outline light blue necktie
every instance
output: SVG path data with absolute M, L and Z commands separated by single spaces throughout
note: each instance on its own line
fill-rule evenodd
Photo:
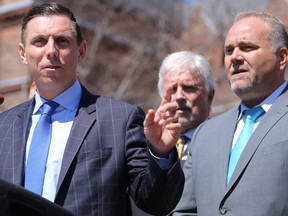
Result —
M 30 148 L 27 161 L 25 173 L 25 188 L 37 194 L 42 195 L 42 191 L 48 153 L 51 140 L 52 126 L 51 120 L 51 116 L 54 111 L 59 105 L 59 104 L 53 101 L 45 102 L 40 109 L 41 116 L 35 128 L 31 142 Z
M 257 118 L 264 114 L 265 111 L 264 111 L 262 107 L 256 107 L 244 111 L 244 116 L 245 114 L 246 118 L 245 124 L 234 146 L 233 150 L 231 150 L 227 176 L 227 186 L 236 166 L 239 158 L 249 139 L 253 132 L 255 122 Z

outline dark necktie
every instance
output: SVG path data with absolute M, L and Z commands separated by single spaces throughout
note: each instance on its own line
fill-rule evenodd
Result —
M 54 111 L 59 105 L 59 104 L 53 101 L 45 102 L 40 109 L 41 116 L 35 128 L 32 138 L 30 148 L 26 165 L 25 176 L 25 188 L 37 194 L 42 195 L 42 191 L 45 173 L 46 167 L 47 158 L 50 146 L 52 129 L 51 116 Z
M 244 111 L 244 116 L 245 114 L 246 118 L 245 124 L 234 146 L 233 150 L 231 150 L 228 168 L 227 179 L 227 184 L 228 184 L 236 166 L 241 154 L 253 132 L 255 122 L 259 117 L 265 113 L 265 112 L 262 107 L 254 107 L 256 108 L 249 109 Z

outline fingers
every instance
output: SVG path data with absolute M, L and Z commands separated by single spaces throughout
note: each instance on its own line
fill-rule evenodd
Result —
M 171 99 L 173 91 L 173 85 L 168 85 L 168 86 L 165 92 L 161 102 L 160 107 L 165 104 L 171 102 Z
M 167 103 L 163 105 L 158 108 L 157 112 L 159 112 L 159 114 L 168 113 L 171 115 L 172 114 L 176 115 L 175 114 L 176 112 L 179 107 L 177 103 L 178 102 L 171 102 Z
M 144 127 L 148 127 L 154 123 L 155 113 L 155 111 L 151 109 L 149 109 L 146 115 L 143 123 Z
M 166 123 L 174 122 L 178 119 L 175 118 L 179 118 L 176 116 L 176 112 L 178 108 L 178 104 L 175 102 L 169 102 L 159 107 L 155 115 L 155 121 L 160 122 L 158 123 L 162 124 L 166 121 L 168 122 Z
M 168 116 L 166 116 L 160 119 L 159 121 L 159 125 L 164 126 L 174 123 L 177 123 L 178 121 L 178 116 L 174 116 L 170 115 Z
M 164 110 L 162 114 L 161 112 L 163 111 L 158 111 L 155 113 L 155 111 L 151 109 L 147 111 L 147 113 L 143 123 L 144 127 L 148 127 L 156 123 L 157 123 L 161 126 L 164 126 L 175 123 L 178 123 L 178 116 L 177 116 L 174 114 L 169 114 L 165 108 L 166 111 L 165 112 Z M 171 129 L 173 128 L 173 125 L 170 125 Z
M 165 114 L 159 114 L 158 110 L 155 114 L 155 111 L 151 109 L 149 109 L 145 117 L 143 124 L 144 128 L 147 128 L 154 125 L 155 127 L 155 123 L 160 126 L 164 126 L 168 128 L 169 129 L 176 129 L 176 131 L 179 127 L 180 123 L 178 123 L 178 116 L 177 116 L 173 114 L 171 115 L 166 112 L 163 113 Z
M 165 122 L 166 119 L 168 124 L 170 122 L 174 119 L 177 110 L 179 107 L 178 103 L 175 101 L 171 102 L 173 90 L 173 84 L 170 84 L 165 90 L 165 92 L 160 105 L 156 113 L 156 115 L 155 120 L 163 122 L 163 118 Z
M 175 134 L 177 137 L 178 139 L 178 137 L 181 133 L 181 127 L 182 127 L 180 123 L 178 122 L 173 122 L 165 125 L 166 129 L 170 130 L 175 132 Z

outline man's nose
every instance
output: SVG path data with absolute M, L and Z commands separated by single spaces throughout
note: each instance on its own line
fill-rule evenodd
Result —
M 47 57 L 49 58 L 58 57 L 58 49 L 56 44 L 54 40 L 52 39 L 50 39 L 47 44 Z
M 178 87 L 176 93 L 175 94 L 176 100 L 185 100 L 185 93 L 181 87 Z
M 232 55 L 231 56 L 231 60 L 233 63 L 241 61 L 243 61 L 243 56 L 241 50 L 239 48 L 235 48 L 233 51 Z

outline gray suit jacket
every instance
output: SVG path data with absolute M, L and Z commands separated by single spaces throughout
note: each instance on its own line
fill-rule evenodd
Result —
M 210 216 L 224 215 L 247 216 L 288 216 L 288 91 L 280 96 L 265 115 L 248 142 L 239 160 L 228 186 L 226 186 L 226 179 L 229 154 L 238 115 L 238 108 L 231 110 L 217 117 L 213 118 L 201 125 L 194 135 L 191 152 L 184 166 L 184 171 L 186 180 L 183 195 L 175 210 L 173 215 L 187 215 Z
M 109 98 L 92 95 L 83 88 L 83 93 L 65 150 L 59 180 L 55 202 L 79 216 L 103 215 L 108 216 L 121 215 L 126 216 L 131 214 L 128 192 L 140 207 L 153 214 L 162 214 L 169 211 L 175 207 L 181 195 L 184 183 L 184 176 L 176 156 L 172 168 L 163 171 L 147 151 L 147 142 L 144 135 L 143 126 L 144 112 L 138 107 Z M 35 101 L 31 100 L 0 114 L 0 178 L 18 185 L 23 185 L 24 179 L 24 157 L 29 125 L 31 121 L 31 115 Z

